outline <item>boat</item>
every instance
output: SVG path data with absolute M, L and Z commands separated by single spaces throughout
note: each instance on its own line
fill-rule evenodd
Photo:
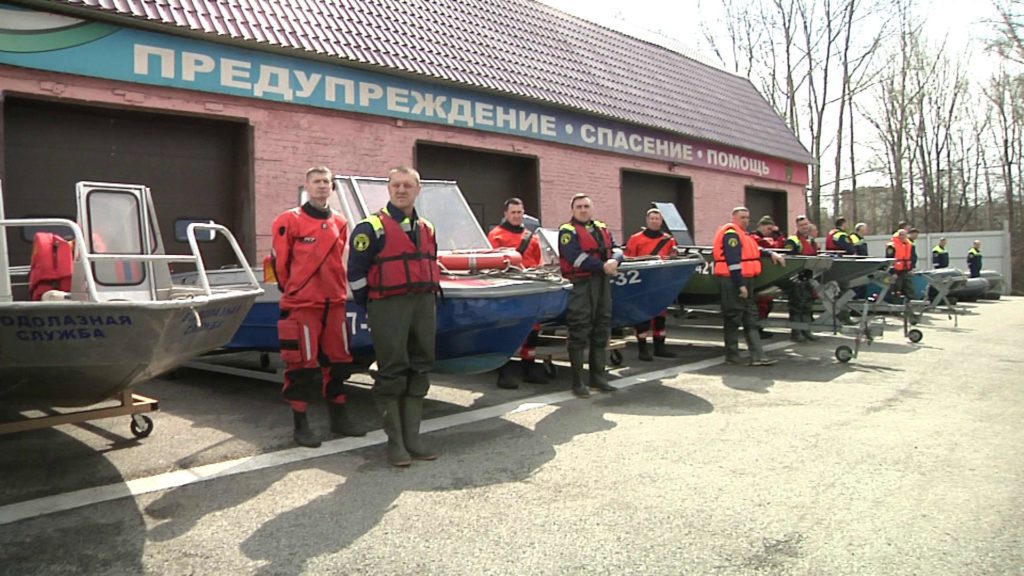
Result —
M 988 289 L 982 296 L 983 299 L 996 300 L 1000 299 L 1005 289 L 1005 280 L 1002 274 L 995 270 L 982 269 L 980 272 L 981 277 L 988 281 L 989 285 Z
M 424 180 L 416 205 L 417 212 L 435 225 L 442 269 L 441 285 L 442 293 L 437 305 L 436 359 L 433 371 L 440 373 L 469 374 L 486 372 L 498 368 L 517 352 L 536 323 L 547 321 L 560 315 L 567 305 L 569 284 L 556 275 L 544 270 L 522 270 L 517 252 L 493 250 L 455 181 Z M 258 299 L 225 349 L 278 352 L 277 320 L 280 316 L 279 306 L 280 292 L 275 284 L 263 283 L 265 294 Z M 335 176 L 335 191 L 328 203 L 352 224 L 383 208 L 388 200 L 387 179 L 355 176 Z M 346 307 L 350 348 L 355 364 L 368 365 L 373 361 L 372 338 L 368 327 L 365 308 L 350 301 Z M 210 281 L 218 285 L 231 285 L 241 280 L 238 270 L 210 272 Z M 195 274 L 188 274 L 181 277 L 182 282 L 195 282 Z
M 681 289 L 705 262 L 696 255 L 678 255 L 670 258 L 649 257 L 624 259 L 620 264 L 618 273 L 612 280 L 612 328 L 631 327 L 652 319 L 674 303 Z M 541 240 L 544 268 L 558 275 L 559 265 L 557 246 L 557 230 L 538 228 Z M 563 316 L 556 319 L 553 324 L 566 324 Z
M 833 258 L 818 256 L 785 255 L 785 265 L 777 265 L 767 256 L 762 256 L 762 272 L 752 281 L 755 294 L 764 294 L 783 290 L 788 282 L 802 273 L 809 274 L 814 277 L 819 277 L 832 267 Z M 713 272 L 713 263 L 712 248 L 708 246 L 681 246 L 677 248 L 682 254 L 697 254 L 702 258 L 703 264 L 696 274 L 691 278 L 678 295 L 680 303 L 687 306 L 712 304 L 720 302 L 720 282 Z
M 834 282 L 843 291 L 858 283 L 857 281 L 879 272 L 884 272 L 892 265 L 893 259 L 887 258 L 856 256 L 833 256 L 831 266 L 821 274 L 820 279 L 822 283 Z
M 11 266 L 6 234 L 0 234 L 0 405 L 17 408 L 82 407 L 120 398 L 122 406 L 112 409 L 84 410 L 56 421 L 45 417 L 0 425 L 0 432 L 17 431 L 122 414 L 132 416 L 132 431 L 138 436 L 148 435 L 153 423 L 137 413 L 155 408 L 155 402 L 135 402 L 131 388 L 228 342 L 262 290 L 231 232 L 218 224 L 192 222 L 185 231 L 191 255 L 167 255 L 157 224 L 150 190 L 142 185 L 80 181 L 76 186 L 78 222 L 59 218 L 3 219 L 0 190 L 0 228 L 17 230 L 23 239 L 33 238 L 38 253 L 43 242 L 65 248 L 54 252 L 63 278 L 42 277 L 53 282 L 53 290 L 35 290 L 36 300 L 14 279 L 27 276 L 36 282 L 42 276 L 29 265 Z M 210 286 L 198 242 L 221 236 L 230 244 L 246 281 L 231 287 Z M 195 267 L 197 282 L 191 285 L 174 284 L 169 270 L 171 262 Z

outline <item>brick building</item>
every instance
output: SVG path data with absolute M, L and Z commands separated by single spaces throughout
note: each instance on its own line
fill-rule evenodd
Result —
M 584 190 L 594 198 L 597 217 L 607 221 L 620 240 L 640 226 L 650 200 L 675 202 L 698 242 L 707 243 L 732 206 L 743 204 L 788 223 L 803 209 L 809 154 L 747 80 L 529 0 L 281 0 L 38 0 L 0 3 L 0 166 L 8 217 L 75 215 L 71 189 L 79 179 L 144 183 L 153 190 L 165 240 L 187 221 L 213 219 L 232 228 L 251 257 L 269 250 L 269 225 L 275 214 L 292 205 L 305 168 L 325 163 L 341 174 L 382 175 L 395 164 L 414 165 L 427 178 L 456 179 L 484 227 L 498 223 L 504 198 L 519 195 L 546 226 L 556 226 L 569 216 L 568 198 Z M 169 251 L 181 252 L 186 246 L 171 240 Z

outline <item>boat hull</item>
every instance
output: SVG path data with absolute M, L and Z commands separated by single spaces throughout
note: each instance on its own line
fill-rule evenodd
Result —
M 222 346 L 230 340 L 251 307 L 256 294 L 224 294 L 190 299 L 149 302 L 14 302 L 0 307 L 0 403 L 22 406 L 78 407 L 104 401 L 135 385 L 168 371 L 207 351 Z
M 438 299 L 437 310 L 436 356 L 433 371 L 441 373 L 481 373 L 498 368 L 517 352 L 536 323 L 561 315 L 567 304 L 569 294 L 566 283 L 502 277 L 492 275 L 468 276 L 451 275 L 442 280 L 443 298 Z M 274 352 L 279 350 L 277 322 L 280 317 L 280 292 L 274 284 L 263 284 L 264 295 L 260 297 L 225 347 L 229 349 Z M 366 309 L 350 301 L 346 306 L 348 340 L 355 363 L 367 365 L 374 360 L 372 336 L 367 322 Z M 231 271 L 210 273 L 211 283 L 221 284 L 232 282 Z
M 889 267 L 894 260 L 885 258 L 855 257 L 844 256 L 833 258 L 831 266 L 821 276 L 821 283 L 835 282 L 841 290 L 846 290 L 853 281 Z
M 785 283 L 802 272 L 807 271 L 816 276 L 822 274 L 832 266 L 831 258 L 815 256 L 786 256 L 786 265 L 777 265 L 772 262 L 770 257 L 764 256 L 762 260 L 762 273 L 754 279 L 754 293 L 771 289 L 784 287 Z M 713 273 L 712 259 L 710 249 L 699 253 L 704 257 L 705 263 L 683 288 L 679 295 L 679 301 L 684 305 L 702 305 L 718 303 L 720 299 L 720 281 Z

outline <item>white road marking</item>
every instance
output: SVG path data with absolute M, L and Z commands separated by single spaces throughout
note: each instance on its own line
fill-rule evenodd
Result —
M 127 497 L 132 497 L 244 473 L 283 466 L 303 461 L 346 452 L 385 443 L 387 438 L 381 429 L 360 438 L 349 437 L 326 441 L 316 449 L 298 447 L 206 465 L 108 485 L 78 490 L 11 504 L 0 507 L 0 526 L 45 515 L 61 512 Z M 422 432 L 436 431 L 558 404 L 575 399 L 570 391 L 561 391 L 423 421 Z M 642 383 L 705 369 L 723 363 L 725 357 L 717 356 L 709 359 L 617 379 L 613 381 L 618 388 L 623 389 Z M 777 342 L 764 346 L 767 351 L 790 346 L 790 342 Z

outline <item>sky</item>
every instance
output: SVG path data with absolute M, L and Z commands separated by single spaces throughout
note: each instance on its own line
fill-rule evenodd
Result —
M 701 53 L 702 36 L 701 21 L 713 23 L 721 20 L 724 13 L 719 0 L 594 0 L 539 0 L 563 11 L 652 42 L 656 42 L 674 50 L 714 65 L 720 65 L 712 54 Z M 992 32 L 984 20 L 994 18 L 995 10 L 989 0 L 924 0 L 919 3 L 920 10 L 927 18 L 925 25 L 928 35 L 936 42 L 948 36 L 950 46 L 971 57 L 972 67 L 978 77 L 986 76 L 993 68 L 989 65 L 996 59 L 984 56 L 982 39 Z

